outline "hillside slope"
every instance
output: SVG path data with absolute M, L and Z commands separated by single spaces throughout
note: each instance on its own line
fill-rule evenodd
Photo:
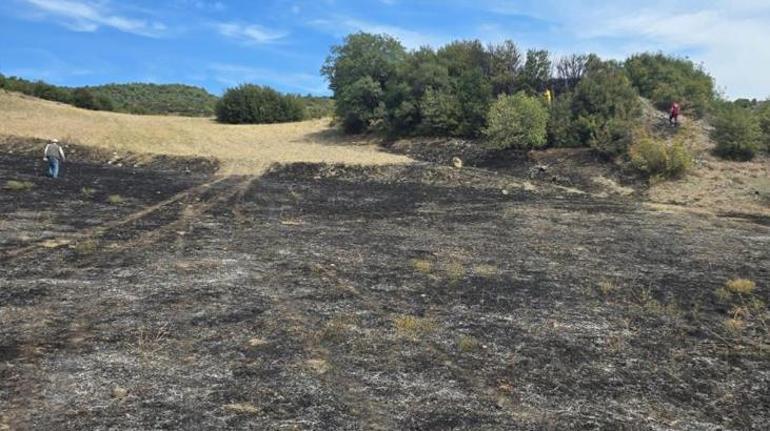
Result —
M 770 161 L 766 156 L 760 155 L 752 162 L 737 162 L 720 159 L 712 154 L 715 144 L 709 137 L 711 127 L 706 121 L 684 118 L 681 126 L 677 129 L 669 127 L 666 115 L 647 104 L 645 108 L 645 122 L 650 133 L 656 137 L 670 142 L 676 139 L 682 139 L 693 155 L 695 163 L 691 172 L 680 180 L 653 183 L 645 193 L 649 201 L 663 209 L 675 209 L 679 207 L 688 207 L 723 215 L 770 215 Z
M 210 119 L 168 116 L 145 116 L 84 110 L 67 105 L 42 100 L 14 93 L 0 91 L 0 135 L 48 139 L 53 138 L 119 152 L 126 152 L 204 157 L 212 157 L 221 161 L 226 173 L 259 173 L 274 163 L 295 162 L 319 162 L 376 165 L 411 162 L 409 158 L 382 152 L 372 143 L 351 145 L 336 141 L 328 142 L 329 128 L 327 119 L 271 125 L 244 125 L 236 126 L 219 124 Z

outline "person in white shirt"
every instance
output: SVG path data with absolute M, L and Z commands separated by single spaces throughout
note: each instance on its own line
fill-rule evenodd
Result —
M 47 176 L 54 178 L 58 178 L 60 164 L 66 159 L 62 148 L 59 144 L 58 139 L 52 139 L 49 144 L 46 145 L 44 152 L 44 160 L 48 161 L 48 167 Z

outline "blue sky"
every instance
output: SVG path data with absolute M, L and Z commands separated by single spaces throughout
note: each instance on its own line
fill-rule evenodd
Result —
M 268 85 L 288 92 L 329 94 L 319 70 L 332 44 L 339 43 L 346 34 L 360 30 L 395 35 L 409 48 L 430 45 L 436 47 L 456 39 L 480 39 L 486 43 L 512 39 L 523 48 L 547 48 L 555 55 L 594 52 L 604 57 L 621 59 L 632 53 L 651 50 L 686 56 L 700 63 L 716 77 L 718 86 L 730 97 L 770 97 L 770 0 L 621 0 L 613 1 L 581 0 L 475 0 L 471 1 L 451 0 L 312 0 L 168 0 L 164 1 L 74 0 L 0 0 L 0 73 L 72 86 L 116 82 L 186 83 L 205 87 L 215 94 L 242 81 Z

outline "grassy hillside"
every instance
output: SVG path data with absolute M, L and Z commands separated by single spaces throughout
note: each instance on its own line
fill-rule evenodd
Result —
M 273 163 L 302 161 L 359 164 L 387 164 L 409 162 L 408 158 L 381 152 L 370 145 L 346 146 L 337 141 L 329 142 L 328 120 L 318 120 L 272 125 L 248 125 L 236 126 L 220 124 L 211 119 L 174 116 L 135 115 L 86 110 L 0 90 L 0 135 L 42 138 L 58 138 L 63 140 L 115 151 L 190 156 L 213 157 L 221 160 L 225 170 L 232 172 L 260 172 Z
M 89 87 L 85 87 L 97 97 L 102 96 L 111 100 L 115 111 L 140 114 L 175 114 L 189 116 L 213 116 L 214 108 L 218 98 L 202 88 L 187 85 L 171 84 L 127 83 L 129 84 L 112 84 Z

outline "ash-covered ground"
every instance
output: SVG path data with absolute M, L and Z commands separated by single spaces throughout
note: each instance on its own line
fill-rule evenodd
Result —
M 766 304 L 770 297 L 770 228 L 766 224 L 681 211 L 657 212 L 631 197 L 600 197 L 509 173 L 442 167 L 430 164 L 368 168 L 319 165 L 277 166 L 262 177 L 227 177 L 80 162 L 65 164 L 59 181 L 40 176 L 42 159 L 3 153 L 0 162 L 0 430 L 258 429 L 263 430 L 539 430 L 590 429 L 761 430 L 770 428 L 770 355 Z M 753 279 L 757 286 L 751 294 L 719 295 L 726 282 L 735 278 Z

